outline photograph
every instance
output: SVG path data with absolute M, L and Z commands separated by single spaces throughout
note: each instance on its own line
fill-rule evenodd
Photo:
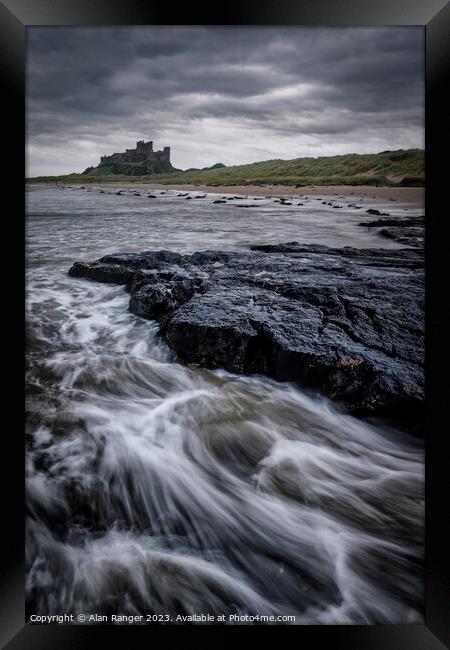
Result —
M 350 27 L 268 26 L 36 26 L 27 28 L 26 67 L 26 577 L 26 621 L 31 624 L 116 625 L 343 625 L 424 624 L 424 512 L 425 380 L 424 376 L 425 90 L 425 32 L 423 26 Z

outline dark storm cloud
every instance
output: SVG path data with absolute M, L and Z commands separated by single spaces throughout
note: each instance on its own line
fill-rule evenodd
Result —
M 62 28 L 50 28 L 31 28 L 28 33 L 27 120 L 29 173 L 62 173 L 96 164 L 99 155 L 132 146 L 136 138 L 154 139 L 157 146 L 172 145 L 174 163 L 178 167 L 201 166 L 220 161 L 229 164 L 272 158 L 287 158 L 423 146 L 423 28 Z

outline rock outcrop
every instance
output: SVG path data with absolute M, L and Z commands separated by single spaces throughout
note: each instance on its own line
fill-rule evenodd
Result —
M 357 225 L 368 228 L 378 228 L 378 234 L 386 238 L 391 239 L 404 246 L 422 248 L 424 244 L 425 230 L 425 217 L 421 215 L 422 216 L 385 218 L 366 222 L 362 222 Z
M 70 276 L 126 285 L 130 295 L 129 309 L 135 314 L 158 322 L 162 333 L 180 361 L 208 368 L 222 368 L 235 373 L 261 373 L 280 381 L 292 381 L 306 388 L 315 390 L 343 404 L 353 413 L 395 416 L 412 415 L 421 412 L 424 395 L 423 355 L 424 351 L 424 295 L 423 252 L 419 250 L 371 250 L 346 247 L 340 249 L 290 242 L 285 244 L 254 246 L 251 250 L 239 252 L 207 251 L 187 255 L 166 251 L 109 255 L 93 262 L 76 262 L 69 271 Z

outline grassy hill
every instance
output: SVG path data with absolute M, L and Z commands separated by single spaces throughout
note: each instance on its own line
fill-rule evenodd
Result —
M 275 159 L 251 164 L 226 167 L 219 165 L 200 170 L 194 169 L 130 177 L 112 173 L 99 175 L 95 168 L 87 174 L 74 174 L 57 177 L 41 177 L 30 179 L 34 182 L 45 181 L 90 182 L 124 181 L 153 182 L 168 184 L 202 184 L 210 186 L 229 185 L 255 185 L 276 184 L 304 186 L 309 185 L 346 185 L 417 186 L 424 185 L 424 151 L 419 149 L 387 151 L 375 154 L 349 154 L 337 156 L 313 158 L 301 158 L 290 160 Z

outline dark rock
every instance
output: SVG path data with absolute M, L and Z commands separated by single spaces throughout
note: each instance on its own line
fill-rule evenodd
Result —
M 386 238 L 391 239 L 403 245 L 417 247 L 422 247 L 424 243 L 425 225 L 425 217 L 422 215 L 413 217 L 400 217 L 384 219 L 380 219 L 368 222 L 362 222 L 357 225 L 372 228 L 380 228 L 378 234 Z
M 153 276 L 150 282 L 146 282 L 144 276 L 144 282 L 139 285 L 132 293 L 129 306 L 132 313 L 148 319 L 153 319 L 159 322 L 163 331 L 168 321 L 176 309 L 188 301 L 196 293 L 200 291 L 203 285 L 203 278 L 199 277 L 188 277 L 181 274 L 174 274 L 170 277 L 163 278 L 167 281 L 161 284 L 161 274 L 158 276 Z
M 95 277 L 97 281 L 101 282 L 119 284 L 126 284 L 131 277 L 131 270 L 127 267 L 114 264 L 99 264 L 95 262 L 91 263 L 75 263 L 68 272 L 70 276 L 79 278 L 86 277 Z
M 377 227 L 392 226 L 401 228 L 410 227 L 425 227 L 425 220 L 423 215 L 418 217 L 414 217 L 408 218 L 402 217 L 386 219 L 382 219 L 366 222 L 362 222 L 358 224 L 359 226 L 370 227 Z
M 423 359 L 423 251 L 410 249 L 395 250 L 339 249 L 290 242 L 282 244 L 255 246 L 248 252 L 204 251 L 186 255 L 165 251 L 110 255 L 91 263 L 75 263 L 69 271 L 70 275 L 126 285 L 131 294 L 130 310 L 141 317 L 158 320 L 162 332 L 180 361 L 210 368 L 222 368 L 237 373 L 262 373 L 280 381 L 293 381 L 304 387 L 316 390 L 345 405 L 352 413 L 415 415 L 422 409 L 424 392 Z
M 150 251 L 137 254 L 135 253 L 128 253 L 109 255 L 104 256 L 97 261 L 101 264 L 112 264 L 122 266 L 126 266 L 133 269 L 140 269 L 159 268 L 163 265 L 170 264 L 177 264 L 181 262 L 183 257 L 180 253 L 163 250 L 161 251 Z
M 371 208 L 370 207 L 367 211 L 366 209 L 366 213 L 374 215 L 383 216 L 390 216 L 389 213 L 384 213 L 379 211 L 379 210 Z
M 382 228 L 379 232 L 380 235 L 386 238 L 391 239 L 403 245 L 421 247 L 424 241 L 424 228 L 420 227 L 406 227 L 396 226 L 394 227 L 390 227 Z

